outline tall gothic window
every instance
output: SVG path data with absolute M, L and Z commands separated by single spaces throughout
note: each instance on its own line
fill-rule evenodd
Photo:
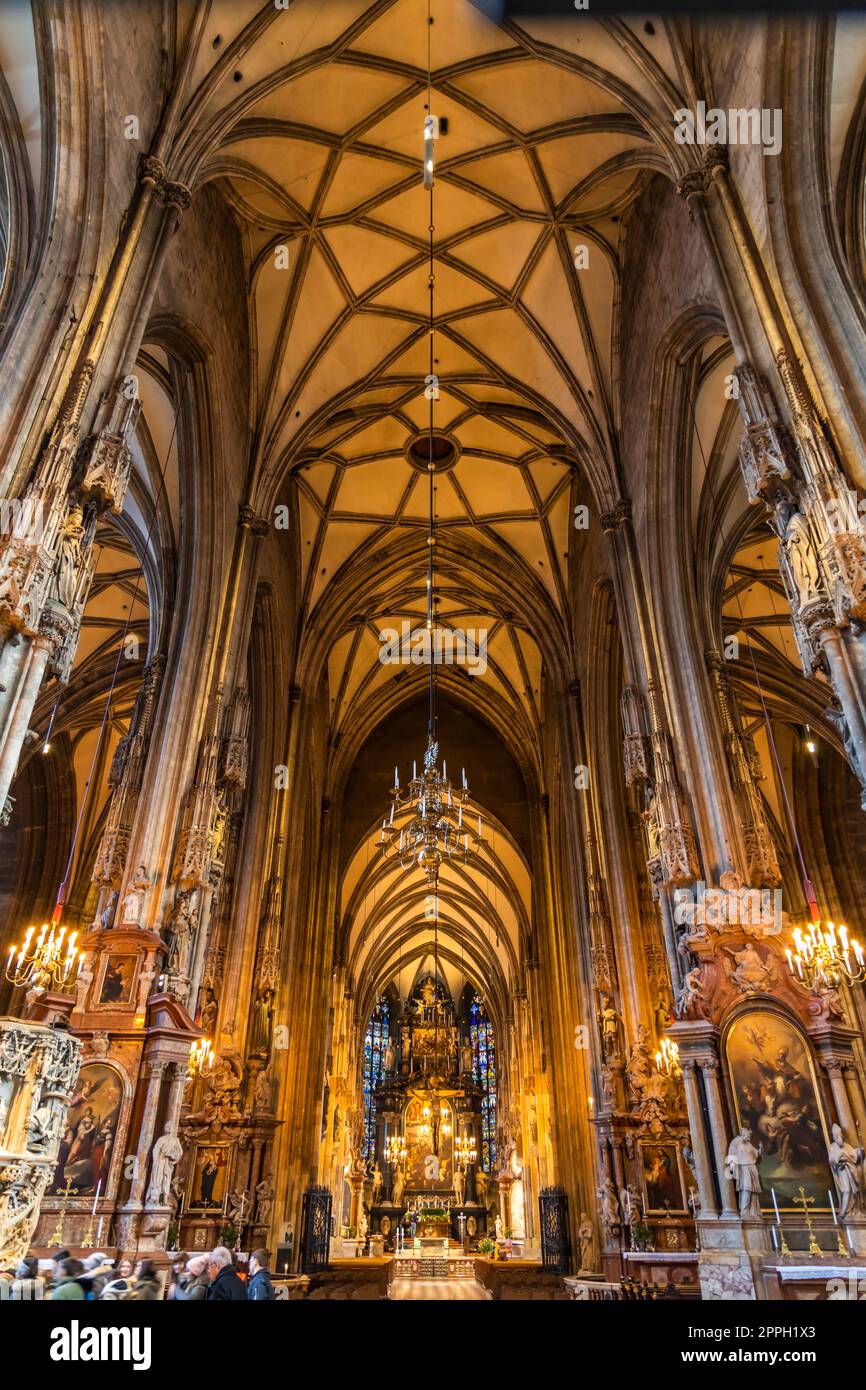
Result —
M 381 1082 L 384 1068 L 384 1056 L 389 1034 L 389 1002 L 383 995 L 372 1014 L 365 1033 L 363 1063 L 363 1090 L 365 1113 L 363 1152 L 365 1158 L 372 1158 L 375 1153 L 375 1110 L 373 1100 L 374 1091 Z
M 473 1078 L 482 1089 L 481 1113 L 482 1117 L 481 1152 L 482 1168 L 488 1172 L 493 1171 L 496 1163 L 496 1104 L 497 1084 L 494 1029 L 477 997 L 470 1006 L 470 1035 L 473 1057 Z

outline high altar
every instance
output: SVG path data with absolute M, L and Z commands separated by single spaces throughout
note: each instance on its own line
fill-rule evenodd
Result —
M 381 1173 L 381 1186 L 374 1175 L 370 1192 L 369 1221 L 371 1235 L 382 1237 L 385 1250 L 396 1247 L 401 1221 L 405 1239 L 416 1236 L 423 1242 L 459 1241 L 485 1234 L 490 1219 L 485 1201 L 488 1185 L 481 1149 L 483 1089 L 474 1075 L 473 1055 L 466 1018 L 458 1019 L 452 999 L 442 985 L 428 976 L 410 993 L 400 1014 L 392 1018 L 382 1054 L 382 1078 L 371 1094 L 373 1122 L 368 1167 L 373 1174 Z

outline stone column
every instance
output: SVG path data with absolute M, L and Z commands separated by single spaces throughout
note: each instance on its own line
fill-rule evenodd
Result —
M 697 1062 L 691 1058 L 682 1062 L 690 1132 L 700 1199 L 702 1219 L 713 1219 L 719 1217 L 712 1175 L 712 1165 L 707 1144 L 697 1071 Z
M 850 1104 L 843 1074 L 843 1065 L 841 1061 L 832 1059 L 823 1061 L 824 1068 L 828 1076 L 838 1118 L 838 1122 L 846 1133 L 853 1138 L 856 1133 L 854 1118 Z
M 147 1088 L 138 1139 L 136 1173 L 131 1186 L 129 1198 L 125 1206 L 126 1210 L 139 1209 L 145 1189 L 149 1166 L 148 1160 L 153 1146 L 156 1120 L 163 1080 L 168 1064 L 161 1060 L 143 1062 L 142 1074 L 148 1078 Z
M 858 1068 L 851 1062 L 844 1065 L 843 1069 L 848 1089 L 848 1093 L 855 1119 L 860 1145 L 866 1142 L 866 1109 Z
M 700 1064 L 704 1077 L 716 1169 L 723 1202 L 722 1217 L 738 1216 L 736 1191 L 733 1181 L 727 1176 L 725 1163 L 729 1141 L 720 1084 L 718 1059 L 700 1059 Z
M 20 667 L 23 671 L 17 696 L 9 710 L 0 751 L 0 812 L 4 805 L 16 771 L 35 702 L 47 667 L 52 643 L 47 636 L 40 634 L 29 643 L 25 656 L 20 657 Z

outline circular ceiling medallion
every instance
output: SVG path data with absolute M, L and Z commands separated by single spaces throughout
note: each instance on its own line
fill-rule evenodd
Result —
M 407 461 L 418 473 L 428 474 L 428 467 L 432 454 L 433 472 L 438 474 L 450 471 L 457 463 L 460 452 L 457 442 L 449 436 L 434 431 L 432 438 L 429 433 L 420 434 L 410 440 L 405 449 Z

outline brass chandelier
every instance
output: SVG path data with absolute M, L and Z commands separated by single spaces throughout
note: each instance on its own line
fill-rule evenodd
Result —
M 817 920 L 809 923 L 805 931 L 797 926 L 793 933 L 794 949 L 786 948 L 786 955 L 791 973 L 815 993 L 836 989 L 844 982 L 855 984 L 866 978 L 866 961 L 863 950 L 858 941 L 849 937 L 846 925 Z
M 59 926 L 58 915 L 56 912 L 50 923 L 44 923 L 37 936 L 34 925 L 28 928 L 20 947 L 13 945 L 10 949 L 6 967 L 6 977 L 14 986 L 25 987 L 43 993 L 47 991 L 62 992 L 75 981 L 80 963 L 80 952 L 76 945 L 77 932 L 73 931 L 67 938 L 67 928 Z

